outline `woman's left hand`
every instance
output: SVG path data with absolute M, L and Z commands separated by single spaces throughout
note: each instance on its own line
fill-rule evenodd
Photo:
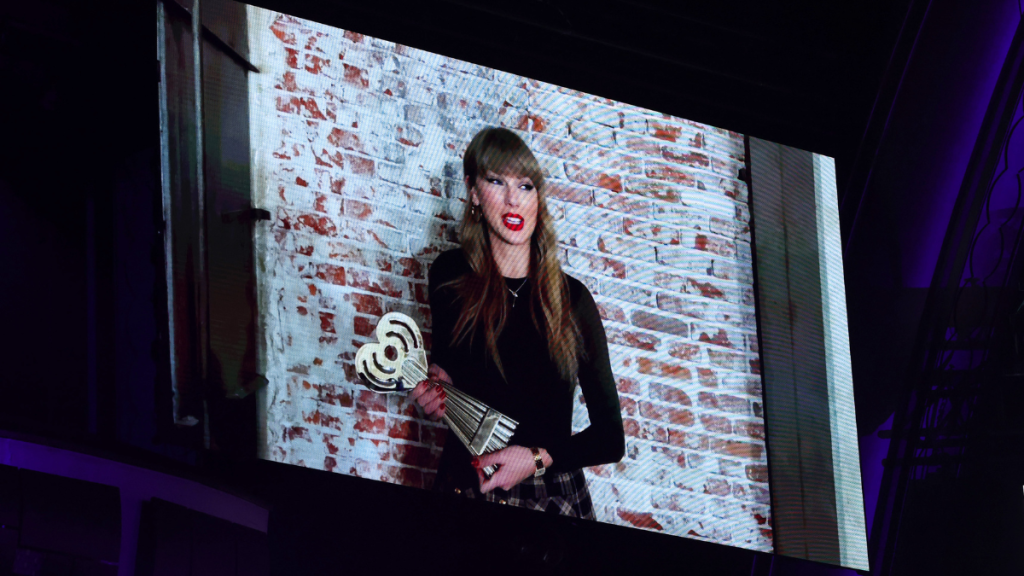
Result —
M 474 463 L 480 482 L 480 492 L 485 494 L 496 488 L 508 490 L 535 474 L 537 470 L 533 453 L 530 449 L 517 445 L 513 445 L 497 451 L 483 455 L 477 458 Z M 483 469 L 496 464 L 499 469 L 488 479 L 484 476 Z

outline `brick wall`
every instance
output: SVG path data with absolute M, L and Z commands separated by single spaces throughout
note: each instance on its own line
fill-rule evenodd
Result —
M 253 159 L 257 203 L 275 215 L 270 227 L 259 232 L 260 280 L 266 368 L 266 457 L 273 460 L 418 487 L 430 487 L 444 434 L 437 424 L 422 420 L 404 396 L 379 396 L 360 387 L 351 361 L 383 312 L 400 309 L 417 319 L 429 340 L 426 271 L 438 252 L 454 247 L 465 200 L 460 155 L 476 131 L 489 124 L 517 130 L 547 170 L 549 205 L 558 223 L 564 268 L 589 286 L 603 314 L 627 432 L 627 454 L 621 463 L 586 470 L 600 520 L 761 550 L 772 548 L 746 186 L 734 178 L 745 161 L 742 135 L 256 8 L 250 11 L 250 42 L 261 73 L 252 75 Z M 587 425 L 582 397 L 574 420 L 577 430 Z

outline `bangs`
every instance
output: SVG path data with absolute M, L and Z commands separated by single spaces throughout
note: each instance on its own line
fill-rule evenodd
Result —
M 538 189 L 543 189 L 544 177 L 538 161 L 520 137 L 510 130 L 499 128 L 490 128 L 479 132 L 468 147 L 464 159 L 464 174 L 472 179 L 480 178 L 489 171 L 495 174 L 529 178 Z

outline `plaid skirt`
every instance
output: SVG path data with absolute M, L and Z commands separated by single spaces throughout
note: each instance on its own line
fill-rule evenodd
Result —
M 591 520 L 596 520 L 595 514 L 586 479 L 582 470 L 578 469 L 572 472 L 547 474 L 539 478 L 530 477 L 507 491 L 498 488 L 481 495 L 476 488 L 459 487 L 450 485 L 436 485 L 435 490 L 456 494 L 471 499 L 481 498 L 486 501 Z

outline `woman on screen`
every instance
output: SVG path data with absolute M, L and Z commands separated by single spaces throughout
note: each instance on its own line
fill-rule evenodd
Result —
M 446 441 L 434 489 L 583 518 L 595 518 L 582 468 L 619 461 L 624 453 L 624 435 L 617 393 L 609 362 L 606 338 L 596 305 L 587 287 L 561 270 L 554 225 L 545 203 L 543 174 L 536 158 L 515 132 L 501 128 L 486 128 L 475 136 L 464 154 L 464 175 L 469 197 L 460 232 L 461 248 L 442 253 L 430 267 L 429 286 L 433 338 L 431 380 L 443 380 L 519 422 L 507 448 L 475 458 L 459 441 Z M 445 394 L 434 381 L 421 381 L 412 395 L 429 416 L 440 419 L 445 409 Z M 577 381 L 583 391 L 591 426 L 572 436 L 571 427 Z M 481 471 L 492 464 L 500 467 L 488 480 Z

